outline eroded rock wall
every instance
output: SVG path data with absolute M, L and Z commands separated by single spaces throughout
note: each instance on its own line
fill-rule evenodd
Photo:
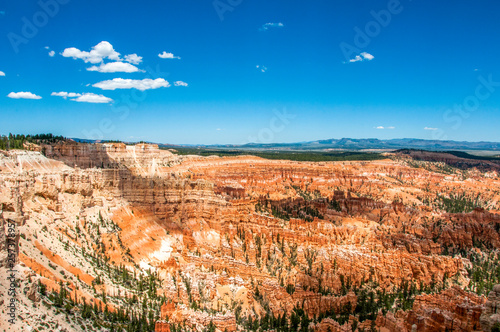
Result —
M 243 317 L 262 318 L 266 313 L 275 317 L 291 314 L 295 308 L 301 308 L 310 320 L 331 315 L 312 324 L 316 330 L 350 330 L 355 322 L 354 315 L 343 326 L 333 319 L 349 308 L 353 315 L 358 302 L 359 289 L 376 286 L 379 291 L 392 292 L 406 283 L 420 288 L 443 287 L 442 292 L 416 296 L 411 312 L 399 310 L 376 316 L 376 325 L 394 331 L 411 330 L 412 324 L 423 330 L 454 328 L 465 331 L 477 329 L 483 299 L 462 290 L 469 284 L 468 261 L 460 256 L 444 253 L 474 248 L 479 238 L 487 248 L 498 248 L 500 241 L 496 228 L 500 218 L 493 208 L 465 213 L 445 213 L 432 204 L 441 195 L 459 192 L 480 196 L 491 205 L 498 201 L 498 181 L 472 177 L 466 182 L 456 177 L 403 166 L 394 161 L 319 163 L 273 161 L 247 156 L 224 158 L 214 157 L 176 156 L 153 145 L 75 144 L 43 146 L 42 152 L 11 152 L 0 155 L 0 202 L 8 213 L 17 212 L 20 201 L 25 214 L 21 223 L 21 261 L 51 289 L 57 289 L 59 281 L 70 281 L 69 292 L 89 302 L 99 303 L 105 293 L 110 311 L 124 304 L 121 298 L 141 298 L 147 294 L 117 281 L 111 270 L 125 268 L 136 277 L 152 270 L 161 282 L 155 293 L 177 303 L 171 313 L 175 320 L 157 323 L 159 331 L 169 329 L 171 323 L 186 324 L 198 330 L 212 321 L 219 329 L 235 330 Z M 366 321 L 358 326 L 369 329 L 371 322 Z

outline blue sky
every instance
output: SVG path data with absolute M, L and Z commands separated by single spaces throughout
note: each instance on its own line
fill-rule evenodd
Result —
M 491 0 L 467 1 L 394 0 L 386 1 L 334 0 L 325 1 L 195 0 L 134 1 L 20 0 L 0 3 L 0 133 L 53 133 L 71 137 L 153 141 L 167 143 L 213 144 L 217 143 L 290 142 L 343 137 L 366 138 L 413 138 L 499 141 L 500 107 L 500 2 Z

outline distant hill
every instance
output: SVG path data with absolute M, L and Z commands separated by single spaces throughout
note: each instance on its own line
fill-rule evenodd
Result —
M 395 151 L 396 155 L 411 157 L 411 159 L 419 161 L 442 162 L 450 166 L 461 169 L 465 169 L 476 168 L 483 171 L 500 171 L 500 158 L 472 155 L 462 151 L 431 151 L 425 150 L 403 149 Z
M 279 150 L 327 150 L 331 149 L 335 150 L 388 150 L 411 149 L 419 149 L 433 151 L 462 150 L 478 151 L 482 150 L 493 151 L 500 151 L 500 142 L 479 142 L 431 140 L 407 138 L 398 139 L 382 140 L 374 138 L 363 139 L 349 138 L 342 138 L 340 139 L 330 139 L 291 143 L 271 143 L 267 144 L 261 143 L 250 143 L 242 145 L 230 144 L 217 144 L 213 145 L 195 144 L 179 144 L 157 143 L 161 147 L 171 148 L 182 147 L 207 147 L 225 149 Z M 73 138 L 75 142 L 88 143 L 107 142 L 102 141 Z M 123 142 L 127 144 L 132 142 Z
M 400 139 L 381 140 L 374 138 L 364 139 L 342 138 L 340 139 L 331 139 L 297 143 L 263 144 L 252 143 L 239 146 L 240 148 L 261 149 L 281 149 L 318 150 L 333 149 L 356 150 L 372 149 L 381 150 L 414 149 L 420 149 L 436 151 L 449 150 L 477 150 L 500 151 L 500 143 L 496 142 L 479 142 L 430 140 L 406 138 Z

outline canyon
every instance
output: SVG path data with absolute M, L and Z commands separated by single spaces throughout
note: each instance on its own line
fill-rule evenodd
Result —
M 153 144 L 95 143 L 64 142 L 31 147 L 27 150 L 0 151 L 0 299 L 4 308 L 9 300 L 9 272 L 17 275 L 15 322 L 3 324 L 13 331 L 239 331 L 243 330 L 278 331 L 489 331 L 495 326 L 500 278 L 499 258 L 500 234 L 500 179 L 497 167 L 452 167 L 441 161 L 426 161 L 387 153 L 387 159 L 372 161 L 306 162 L 264 159 L 252 156 L 216 157 L 182 156 Z M 9 310 L 0 312 L 2 323 L 10 321 Z M 8 272 L 11 257 L 16 271 Z

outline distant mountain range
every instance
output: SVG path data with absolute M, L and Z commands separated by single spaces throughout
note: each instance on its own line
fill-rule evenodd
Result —
M 386 150 L 409 149 L 419 149 L 435 151 L 448 150 L 477 150 L 500 151 L 500 142 L 479 142 L 431 140 L 406 138 L 400 139 L 381 140 L 373 138 L 366 139 L 342 138 L 340 139 L 332 139 L 293 143 L 277 143 L 265 144 L 251 143 L 243 145 L 218 145 L 214 147 L 224 148 L 257 149 L 301 150 L 326 150 L 330 149 L 349 150 Z
M 434 151 L 451 150 L 477 150 L 500 151 L 500 142 L 474 142 L 445 140 L 431 140 L 407 138 L 397 139 L 382 140 L 374 138 L 365 139 L 345 138 L 339 139 L 331 139 L 292 143 L 271 143 L 267 144 L 261 143 L 251 143 L 242 145 L 224 144 L 215 145 L 177 144 L 170 144 L 156 143 L 163 147 L 170 147 L 174 148 L 187 147 L 220 148 L 233 149 L 266 150 L 359 150 L 386 150 L 409 149 L 418 149 Z M 85 143 L 94 143 L 99 141 L 74 138 L 75 141 Z

